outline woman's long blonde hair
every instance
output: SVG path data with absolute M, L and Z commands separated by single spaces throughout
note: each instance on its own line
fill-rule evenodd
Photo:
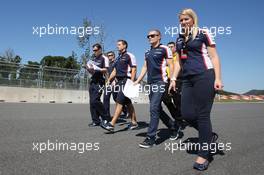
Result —
M 180 17 L 182 15 L 187 15 L 192 18 L 194 23 L 192 29 L 191 28 L 192 35 L 192 39 L 196 39 L 195 38 L 197 35 L 199 30 L 198 25 L 198 19 L 197 15 L 193 9 L 187 8 L 188 9 L 184 9 L 179 13 L 178 17 Z

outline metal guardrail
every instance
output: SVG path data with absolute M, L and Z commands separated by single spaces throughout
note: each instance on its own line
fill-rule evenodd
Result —
M 74 69 L 65 69 L 61 68 L 44 66 L 40 65 L 34 65 L 20 64 L 4 62 L 0 61 L 0 86 L 26 87 L 31 88 L 50 88 L 55 89 L 88 90 L 88 83 L 90 78 L 88 74 L 85 69 L 81 68 L 80 70 Z

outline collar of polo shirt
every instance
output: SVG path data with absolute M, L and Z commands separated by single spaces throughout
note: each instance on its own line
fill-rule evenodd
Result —
M 162 44 L 161 42 L 157 47 L 155 47 L 151 46 L 151 49 L 159 48 Z
M 179 36 L 179 37 L 184 38 L 184 42 L 186 37 L 185 36 L 185 35 L 180 33 Z M 192 33 L 190 31 L 189 33 L 188 42 L 192 37 Z
M 102 56 L 103 54 L 102 53 L 100 54 L 96 57 L 94 58 L 98 58 Z
M 126 50 L 123 52 L 119 52 L 119 55 L 123 55 L 128 51 Z

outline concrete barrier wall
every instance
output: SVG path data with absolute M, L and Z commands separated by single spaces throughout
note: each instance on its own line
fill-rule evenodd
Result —
M 88 91 L 74 90 L 67 90 L 53 89 L 31 88 L 14 87 L 0 86 L 0 101 L 7 102 L 19 102 L 40 103 L 89 103 L 89 96 Z M 134 100 L 133 101 L 137 103 L 148 103 L 148 97 L 141 93 L 140 97 Z M 111 103 L 114 103 L 113 99 L 111 97 Z M 103 99 L 103 94 L 102 97 Z
M 88 92 L 84 91 L 74 90 L 64 90 L 52 89 L 32 88 L 11 87 L 0 86 L 0 99 L 1 101 L 10 102 L 21 102 L 42 103 L 49 103 L 53 102 L 60 103 L 66 103 L 70 102 L 75 103 L 88 103 L 89 99 L 88 96 Z

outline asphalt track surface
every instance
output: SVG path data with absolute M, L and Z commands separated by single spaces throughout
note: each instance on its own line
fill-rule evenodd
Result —
M 112 134 L 107 133 L 99 127 L 94 128 L 90 128 L 86 125 L 90 122 L 89 105 L 85 104 L 44 104 L 0 103 L 0 175 L 9 175 L 13 174 L 22 175 L 80 175 L 89 175 L 93 174 L 102 175 L 109 174 L 114 175 L 125 174 L 142 175 L 189 174 L 239 175 L 238 174 L 252 175 L 263 174 L 264 160 L 263 146 L 264 144 L 264 104 L 215 104 L 212 113 L 212 120 L 214 131 L 219 134 L 219 142 L 224 144 L 231 143 L 231 150 L 220 151 L 216 154 L 207 171 L 201 173 L 192 169 L 192 164 L 196 157 L 195 151 L 177 150 L 168 150 L 165 145 L 176 145 L 179 143 L 188 141 L 195 142 L 197 139 L 197 133 L 192 127 L 187 127 L 184 131 L 184 136 L 176 141 L 170 141 L 168 138 L 168 131 L 164 125 L 160 122 L 157 140 L 157 145 L 150 149 L 142 149 L 137 146 L 144 138 L 146 134 L 149 118 L 148 105 L 144 104 L 139 104 L 135 105 L 136 111 L 141 127 L 140 129 L 132 131 L 123 130 L 125 126 L 124 120 L 117 124 L 116 133 Z M 79 144 L 80 149 L 74 150 L 73 146 L 71 150 L 45 150 L 40 153 L 40 145 L 37 149 L 36 143 L 42 144 L 42 149 L 49 141 L 55 143 Z M 82 154 L 83 148 L 81 143 L 85 143 L 89 146 Z

